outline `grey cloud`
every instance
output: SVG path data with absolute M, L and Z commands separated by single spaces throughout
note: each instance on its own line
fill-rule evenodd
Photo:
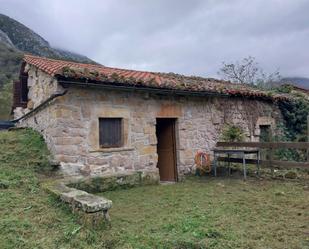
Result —
M 309 40 L 309 0 L 303 0 L 236 0 L 208 1 L 196 0 L 192 1 L 178 0 L 103 0 L 69 0 L 65 1 L 57 0 L 50 1 L 38 0 L 27 1 L 17 0 L 0 0 L 0 11 L 22 22 L 47 39 L 52 45 L 84 54 L 105 65 L 154 71 L 172 71 L 180 73 L 217 77 L 216 73 L 221 65 L 221 61 L 234 61 L 249 55 L 256 57 L 265 71 L 272 71 L 279 68 L 283 75 L 309 77 L 309 52 L 308 48 Z

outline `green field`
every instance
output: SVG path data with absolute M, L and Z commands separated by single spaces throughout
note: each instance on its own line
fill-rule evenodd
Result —
M 50 169 L 47 163 L 48 153 L 43 141 L 36 133 L 28 130 L 21 130 L 12 132 L 0 132 L 0 248 L 141 248 L 290 248 L 309 248 L 309 183 L 298 180 L 258 180 L 252 177 L 246 182 L 240 179 L 216 178 L 204 178 L 192 177 L 181 183 L 170 185 L 151 186 L 107 192 L 101 194 L 112 200 L 114 205 L 110 212 L 112 220 L 112 228 L 105 227 L 91 228 L 80 224 L 77 216 L 73 215 L 68 207 L 51 197 L 41 189 L 40 182 L 44 180 Z

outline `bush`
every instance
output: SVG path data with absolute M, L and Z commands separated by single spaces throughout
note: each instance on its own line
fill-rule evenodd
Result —
M 1 43 L 0 44 L 0 120 L 5 120 L 10 118 L 10 114 L 12 103 L 12 81 L 18 79 L 18 74 L 20 66 L 22 59 L 22 53 Z
M 290 149 L 277 149 L 275 153 L 276 158 L 280 160 L 295 161 L 304 161 L 306 157 L 306 151 L 302 150 Z M 275 136 L 273 137 L 275 142 L 289 142 L 297 140 L 296 138 L 295 140 L 295 133 L 289 129 L 283 124 L 279 123 L 276 128 Z
M 239 142 L 243 141 L 244 137 L 244 133 L 241 127 L 239 127 L 235 125 L 226 125 L 223 129 L 223 131 L 221 137 L 222 140 L 228 142 Z
M 283 116 L 288 133 L 290 141 L 306 141 L 307 123 L 307 117 L 309 114 L 309 103 L 306 99 L 298 98 L 300 99 L 296 99 L 293 101 L 283 101 L 279 103 L 279 107 Z
M 279 107 L 281 111 L 283 117 L 284 123 L 278 125 L 275 140 L 276 141 L 304 142 L 307 141 L 307 118 L 309 114 L 309 102 L 306 98 L 299 96 L 301 97 L 295 97 L 293 101 L 283 101 L 279 102 Z M 297 161 L 304 161 L 306 158 L 306 151 L 302 150 L 288 149 L 280 149 L 276 151 L 276 155 L 280 160 Z
M 10 119 L 10 115 L 12 104 L 12 82 L 7 82 L 9 83 L 4 84 L 1 90 L 1 86 L 0 88 L 0 120 L 6 120 Z

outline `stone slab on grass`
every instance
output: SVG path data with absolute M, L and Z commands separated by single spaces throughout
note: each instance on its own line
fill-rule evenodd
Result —
M 72 191 L 63 193 L 60 195 L 60 199 L 76 208 L 78 208 L 87 213 L 99 212 L 102 211 L 110 209 L 112 206 L 112 201 L 107 199 L 103 197 L 96 196 L 80 190 L 72 189 Z
M 87 194 L 83 195 L 79 195 L 74 198 L 74 201 L 75 205 L 82 209 L 84 211 L 88 213 L 98 212 L 102 210 L 109 210 L 112 206 L 112 201 L 102 197 L 95 196 L 91 194 Z
M 73 178 L 71 179 L 60 179 L 48 182 L 43 185 L 44 189 L 72 207 L 73 211 L 80 211 L 83 213 L 88 214 L 101 213 L 105 219 L 109 224 L 110 219 L 108 211 L 112 206 L 112 201 L 103 197 L 90 194 L 85 191 L 66 186 L 77 180 Z M 101 218 L 100 214 L 92 217 L 93 218 Z M 92 224 L 98 223 L 98 221 L 93 220 Z
M 58 180 L 45 184 L 44 187 L 46 190 L 62 200 L 62 201 L 71 205 L 75 208 L 79 208 L 85 212 L 97 212 L 110 209 L 112 206 L 112 201 L 102 197 L 90 194 L 85 191 L 73 188 L 66 186 L 70 182 L 66 179 L 67 180 Z
M 110 222 L 108 211 L 112 206 L 112 201 L 100 196 L 93 195 L 92 192 L 102 192 L 112 190 L 119 188 L 130 188 L 136 186 L 159 184 L 159 176 L 157 171 L 133 171 L 131 172 L 125 172 L 108 175 L 92 177 L 75 177 L 63 178 L 44 183 L 43 185 L 44 189 L 72 207 L 73 211 L 80 211 L 88 215 L 98 213 L 102 214 L 106 221 Z M 100 215 L 95 215 L 92 217 L 100 217 Z

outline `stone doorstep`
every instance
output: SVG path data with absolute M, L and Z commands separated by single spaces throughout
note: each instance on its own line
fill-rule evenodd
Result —
M 160 181 L 160 184 L 163 185 L 169 185 L 176 184 L 176 181 Z

